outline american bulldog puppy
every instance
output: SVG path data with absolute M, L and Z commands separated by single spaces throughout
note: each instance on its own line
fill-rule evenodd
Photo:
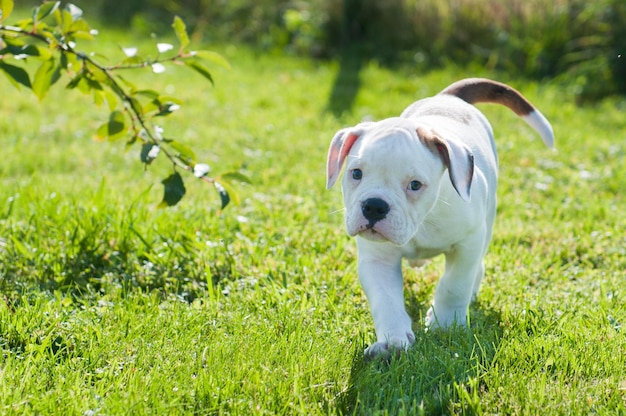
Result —
M 347 233 L 356 237 L 358 252 L 358 275 L 372 312 L 377 341 L 364 352 L 370 357 L 408 348 L 415 340 L 411 319 L 405 310 L 401 258 L 419 262 L 440 254 L 445 254 L 445 271 L 436 288 L 434 300 L 426 316 L 426 326 L 448 327 L 452 324 L 465 325 L 469 304 L 478 292 L 484 273 L 483 259 L 491 239 L 496 209 L 496 192 L 498 173 L 498 161 L 493 132 L 488 120 L 473 104 L 483 102 L 501 104 L 512 110 L 538 132 L 547 146 L 552 147 L 554 140 L 552 127 L 545 117 L 519 92 L 507 85 L 486 79 L 470 78 L 454 83 L 435 96 L 416 101 L 403 111 L 401 115 L 376 122 L 364 122 L 337 132 L 331 141 L 327 162 L 327 188 L 331 188 L 338 179 L 345 164 L 342 186 Z

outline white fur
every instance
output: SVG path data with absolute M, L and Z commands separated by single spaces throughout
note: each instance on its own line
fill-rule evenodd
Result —
M 416 262 L 441 254 L 446 255 L 445 270 L 436 289 L 433 303 L 427 315 L 426 325 L 446 327 L 454 323 L 465 325 L 468 306 L 477 293 L 484 273 L 483 258 L 491 238 L 496 208 L 497 158 L 492 130 L 486 118 L 472 105 L 452 95 L 439 95 L 412 103 L 400 116 L 344 129 L 335 135 L 329 153 L 328 188 L 338 179 L 345 158 L 346 169 L 342 181 L 347 232 L 357 240 L 359 278 L 370 305 L 378 340 L 365 351 L 367 355 L 387 354 L 390 349 L 407 349 L 414 341 L 411 319 L 405 311 L 401 262 L 403 257 Z M 362 205 L 367 200 L 373 198 L 387 202 L 389 209 L 387 215 L 373 224 L 365 216 Z M 551 145 L 552 130 L 546 119 L 537 111 L 523 118 L 543 135 L 547 145 Z M 410 189 L 411 181 L 419 181 L 423 186 L 416 191 Z M 354 179 L 353 171 L 358 168 L 363 176 Z M 449 167 L 445 162 L 444 153 L 449 155 Z M 438 138 L 443 139 L 444 146 L 437 146 Z M 468 164 L 473 157 L 473 172 Z
M 543 114 L 537 110 L 536 110 L 521 118 L 537 131 L 541 136 L 544 142 L 548 147 L 553 148 L 554 146 L 554 137 L 553 130 L 550 124 Z

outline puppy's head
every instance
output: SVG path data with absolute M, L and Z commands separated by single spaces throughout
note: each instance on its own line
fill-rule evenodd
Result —
M 461 199 L 469 201 L 474 164 L 471 150 L 453 138 L 443 138 L 432 129 L 405 118 L 393 118 L 374 123 L 362 123 L 357 126 L 340 130 L 331 141 L 327 164 L 327 188 L 331 188 L 337 180 L 345 163 L 346 167 L 342 185 L 346 213 L 345 218 L 348 234 L 352 236 L 359 235 L 372 241 L 387 241 L 397 245 L 405 245 L 417 232 L 419 227 L 438 199 L 442 180 L 449 180 Z M 448 175 L 443 175 L 447 169 Z

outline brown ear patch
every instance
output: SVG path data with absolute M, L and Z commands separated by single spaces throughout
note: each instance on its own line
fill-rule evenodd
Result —
M 447 168 L 450 168 L 450 158 L 448 150 L 445 144 L 441 142 L 439 137 L 435 136 L 438 140 L 435 142 L 435 146 L 439 154 L 442 158 L 442 160 L 444 164 Z
M 418 127 L 416 131 L 419 139 L 425 145 L 432 151 L 440 156 L 441 156 L 443 164 L 448 168 L 450 167 L 450 156 L 448 151 L 448 147 L 441 137 L 436 134 L 432 129 L 428 129 L 423 127 Z
M 470 197 L 470 191 L 474 170 L 474 158 L 473 154 L 469 148 L 456 140 L 446 141 L 431 129 L 427 129 L 419 126 L 416 131 L 420 140 L 434 153 L 439 156 L 442 162 L 448 171 L 450 180 L 454 188 L 462 199 L 469 203 Z

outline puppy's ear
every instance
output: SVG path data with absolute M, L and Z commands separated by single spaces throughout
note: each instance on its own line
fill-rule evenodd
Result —
M 342 129 L 336 133 L 331 142 L 328 153 L 327 162 L 327 181 L 326 186 L 328 190 L 334 185 L 340 175 L 345 160 L 351 149 L 354 144 L 365 131 L 365 128 L 371 124 L 371 122 L 364 122 L 354 127 Z
M 470 191 L 474 170 L 474 157 L 472 151 L 462 143 L 456 140 L 444 140 L 432 130 L 421 127 L 417 127 L 417 133 L 419 138 L 429 149 L 439 156 L 448 170 L 450 179 L 453 186 L 461 198 L 466 202 L 470 202 Z

